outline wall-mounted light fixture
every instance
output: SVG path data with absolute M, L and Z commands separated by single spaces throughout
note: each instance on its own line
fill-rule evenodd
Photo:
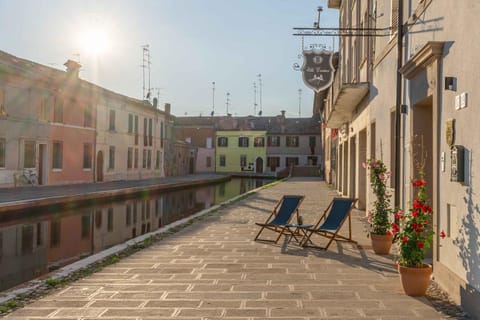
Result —
M 404 104 L 402 104 L 400 110 L 401 108 L 401 113 L 403 114 L 407 114 L 408 112 L 408 106 Z
M 457 91 L 457 81 L 456 77 L 445 77 L 445 90 Z

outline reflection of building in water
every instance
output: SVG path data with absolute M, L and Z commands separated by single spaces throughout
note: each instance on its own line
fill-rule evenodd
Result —
M 197 202 L 196 190 L 192 189 L 188 190 L 183 190 L 165 194 L 163 195 L 164 199 L 164 223 L 166 224 L 182 219 L 202 210 L 206 207 L 205 200 L 202 200 L 202 202 Z
M 215 193 L 214 189 L 210 187 L 205 187 L 207 188 L 201 188 L 196 191 L 196 195 L 195 198 L 197 203 L 203 203 L 205 204 L 205 208 L 209 208 L 213 205 L 215 204 Z
M 47 236 L 47 260 L 50 268 L 59 267 L 74 262 L 82 257 L 92 253 L 92 232 L 91 228 L 92 212 L 92 208 L 84 208 L 79 215 L 76 211 L 62 212 L 62 217 L 55 215 L 49 217 Z
M 47 242 L 46 240 L 47 222 L 44 221 L 35 223 L 21 224 L 0 227 L 0 291 L 29 280 L 42 274 L 47 270 L 46 251 Z

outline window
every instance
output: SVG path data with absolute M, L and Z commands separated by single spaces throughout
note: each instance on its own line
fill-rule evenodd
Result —
M 390 168 L 391 172 L 395 172 L 395 126 L 396 128 L 395 110 L 393 110 L 390 114 L 390 161 L 391 165 Z M 392 174 L 390 180 L 390 187 L 393 188 L 395 187 L 395 174 Z
M 43 121 L 48 121 L 49 119 L 48 112 L 49 108 L 49 101 L 50 101 L 48 97 L 41 97 L 40 103 L 39 114 L 39 119 Z
M 156 161 L 155 168 L 158 169 L 160 168 L 161 157 L 161 153 L 158 149 L 156 152 Z
M 38 246 L 42 246 L 43 244 L 43 233 L 42 224 L 40 221 L 36 226 L 36 245 Z M 1 240 L 0 242 L 0 249 L 1 247 Z M 1 257 L 1 253 L 0 255 Z
M 310 136 L 309 139 L 309 146 L 311 147 L 315 147 L 316 145 L 316 137 L 314 136 Z
M 127 169 L 131 169 L 133 166 L 133 148 L 131 147 L 129 147 L 127 153 Z
M 110 110 L 109 113 L 109 131 L 115 131 L 115 110 Z
M 147 168 L 150 169 L 151 169 L 152 159 L 152 150 L 148 150 L 147 153 Z
M 207 137 L 209 138 L 206 138 L 206 148 L 210 149 L 214 146 L 212 146 L 212 142 L 213 142 L 211 137 Z
M 91 169 L 92 167 L 92 144 L 86 143 L 88 144 L 84 144 L 83 159 L 83 169 Z
M 153 145 L 153 119 L 150 118 L 149 120 L 149 124 L 148 135 L 149 141 L 148 145 L 151 146 Z
M 5 168 L 6 164 L 6 141 L 4 138 L 0 138 L 0 168 Z
M 163 148 L 164 131 L 164 125 L 163 121 L 161 121 L 160 130 L 160 138 L 161 148 Z
M 191 143 L 191 137 L 186 137 L 185 140 L 185 142 L 190 143 Z
M 238 140 L 238 146 L 241 147 L 248 147 L 249 145 L 249 138 L 247 137 L 239 137 Z
M 142 165 L 142 168 L 146 168 L 147 166 L 147 150 L 145 149 L 143 149 Z
M 139 155 L 137 147 L 134 151 L 134 168 L 137 169 L 138 167 L 138 159 Z
M 298 136 L 287 136 L 286 139 L 286 146 L 289 147 L 298 147 L 299 145 Z
M 89 237 L 90 233 L 90 214 L 84 214 L 83 216 L 82 214 L 81 225 L 81 238 L 84 239 Z
M 59 141 L 54 141 L 53 144 L 53 151 L 52 168 L 55 169 L 62 169 L 63 165 L 63 143 Z
M 227 147 L 228 145 L 228 137 L 218 137 L 217 142 L 217 146 L 220 147 Z
M 212 158 L 209 156 L 207 156 L 206 159 L 206 167 L 209 168 L 212 166 Z
M 54 112 L 54 122 L 58 123 L 62 123 L 63 121 L 63 101 L 60 100 L 62 99 L 57 98 L 55 99 Z
M 144 138 L 144 146 L 147 146 L 148 144 L 147 129 L 148 131 L 148 119 L 146 118 L 144 118 L 143 134 Z
M 219 166 L 221 167 L 225 167 L 226 165 L 226 156 L 224 155 L 220 155 L 219 158 Z
M 272 147 L 279 147 L 280 145 L 280 137 L 278 136 L 268 136 L 267 139 L 267 146 Z
M 280 157 L 267 157 L 267 166 L 276 168 L 276 167 L 280 166 Z
M 21 251 L 22 255 L 25 255 L 33 252 L 33 242 L 34 238 L 33 236 L 34 230 L 33 225 L 24 225 L 23 227 L 22 225 L 21 242 Z
M 128 133 L 133 133 L 133 114 L 129 114 L 128 117 Z
M 93 123 L 92 111 L 93 107 L 91 105 L 87 105 L 85 108 L 84 113 L 84 126 L 87 127 L 92 127 Z
M 317 166 L 318 159 L 317 156 L 308 156 L 307 159 L 308 165 L 313 166 Z
M 286 160 L 286 166 L 289 167 L 292 165 L 298 165 L 299 161 L 298 157 L 287 157 Z
M 139 116 L 135 115 L 134 127 L 135 139 L 135 145 L 138 145 L 138 117 Z
M 254 147 L 264 147 L 265 145 L 264 137 L 255 137 L 254 140 Z
M 240 155 L 240 166 L 242 169 L 247 166 L 247 156 L 245 155 Z
M 35 168 L 35 141 L 25 141 L 24 144 L 24 168 Z
M 109 169 L 114 169 L 115 165 L 115 148 L 114 146 L 110 146 L 109 149 Z

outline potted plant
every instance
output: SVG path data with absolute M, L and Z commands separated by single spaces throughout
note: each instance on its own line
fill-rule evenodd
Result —
M 391 222 L 389 218 L 392 211 L 390 203 L 391 194 L 388 193 L 386 184 L 390 175 L 385 164 L 381 160 L 369 159 L 363 166 L 369 170 L 370 185 L 376 198 L 368 215 L 368 221 L 370 225 L 369 235 L 371 239 L 372 247 L 376 254 L 388 254 L 393 240 L 393 235 L 391 231 Z
M 426 187 L 427 182 L 424 178 L 423 170 L 420 170 L 419 179 L 412 182 L 412 186 L 417 189 L 417 193 L 410 209 L 406 212 L 399 211 L 395 213 L 395 221 L 392 225 L 392 232 L 397 235 L 396 240 L 399 246 L 400 257 L 397 263 L 403 288 L 407 295 L 416 296 L 424 296 L 430 282 L 430 278 L 432 273 L 432 266 L 424 263 L 425 254 L 425 250 L 430 247 L 434 232 L 431 225 L 432 221 L 432 208 L 428 203 Z

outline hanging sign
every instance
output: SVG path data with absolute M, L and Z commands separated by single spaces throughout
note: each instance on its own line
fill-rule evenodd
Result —
M 333 52 L 323 50 L 321 51 L 312 49 L 314 50 L 304 50 L 303 52 L 304 62 L 302 68 L 302 75 L 304 82 L 306 86 L 312 89 L 316 92 L 319 92 L 329 88 L 333 81 L 334 77 L 333 56 Z

